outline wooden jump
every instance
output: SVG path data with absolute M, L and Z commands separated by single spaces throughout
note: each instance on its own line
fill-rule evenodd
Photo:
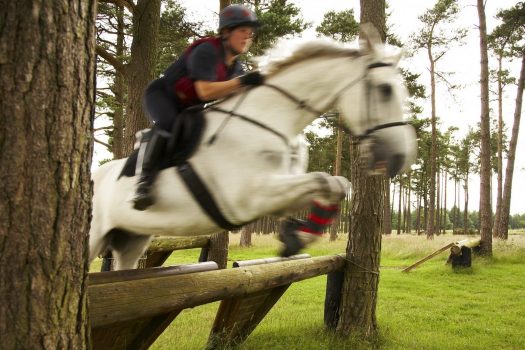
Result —
M 284 259 L 280 262 L 256 264 L 230 269 L 214 270 L 212 265 L 204 267 L 197 263 L 193 268 L 206 271 L 194 272 L 187 268 L 163 268 L 110 272 L 91 274 L 88 292 L 91 325 L 92 329 L 93 349 L 147 349 L 174 318 L 184 309 L 226 299 L 225 306 L 220 307 L 210 338 L 208 347 L 213 348 L 222 344 L 237 344 L 247 337 L 291 283 L 336 271 L 342 269 L 345 263 L 343 254 L 310 258 L 296 259 Z M 242 319 L 234 313 L 240 307 L 244 308 L 248 315 L 252 316 Z
M 462 247 L 472 248 L 473 247 L 479 246 L 480 242 L 480 238 L 476 239 L 471 240 L 467 239 L 455 242 L 450 243 L 444 246 L 427 256 L 421 259 L 413 264 L 402 270 L 404 272 L 408 272 L 423 263 L 432 258 L 449 249 L 449 247 L 452 255 L 460 255 Z

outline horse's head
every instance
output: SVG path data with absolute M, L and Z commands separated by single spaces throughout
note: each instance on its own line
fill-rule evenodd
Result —
M 360 140 L 360 149 L 366 165 L 373 173 L 385 173 L 390 177 L 407 170 L 415 160 L 417 147 L 417 142 L 414 128 L 406 123 L 403 116 L 403 108 L 407 94 L 397 65 L 401 55 L 400 51 L 389 55 L 385 54 L 385 48 L 371 30 L 365 30 L 362 48 L 364 54 L 359 60 L 363 62 L 362 72 L 359 79 L 348 82 L 342 88 L 336 103 L 338 108 L 351 132 Z

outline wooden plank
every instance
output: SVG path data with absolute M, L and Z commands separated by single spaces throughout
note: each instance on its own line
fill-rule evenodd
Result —
M 162 264 L 169 258 L 173 251 L 161 252 L 151 252 L 147 251 L 146 256 L 145 264 L 144 268 L 158 267 L 163 265 Z
M 176 310 L 169 313 L 141 319 L 129 321 L 101 327 L 92 328 L 91 334 L 92 346 L 92 350 L 113 349 L 144 350 L 149 348 L 153 343 L 182 310 Z
M 90 319 L 93 328 L 153 316 L 225 299 L 238 297 L 281 286 L 341 269 L 345 263 L 344 255 L 331 255 L 298 260 L 293 260 L 264 265 L 258 265 L 241 268 L 173 275 L 167 275 L 142 279 L 122 280 L 112 283 L 90 284 L 88 288 L 88 296 L 90 303 Z
M 156 315 L 151 315 L 147 317 L 139 317 L 122 322 L 118 321 L 106 325 L 98 326 L 92 322 L 91 337 L 94 350 L 103 349 L 128 349 L 133 350 L 146 349 L 150 346 L 181 311 L 183 309 L 174 309 L 165 311 Z M 173 276 L 198 272 L 214 270 L 218 269 L 216 262 L 205 262 L 205 263 L 166 267 L 160 267 L 147 269 L 135 270 L 113 271 L 101 273 L 92 273 L 88 275 L 89 286 L 106 286 L 123 282 L 153 278 L 161 278 L 167 276 Z M 90 299 L 90 310 L 96 306 L 96 299 Z M 119 290 L 115 290 L 117 299 Z
M 291 284 L 287 284 L 267 290 L 258 291 L 241 297 L 228 299 L 221 301 L 207 344 L 207 349 L 220 349 L 233 347 L 243 342 L 251 333 L 288 288 Z M 239 261 L 233 263 L 234 268 L 244 267 L 275 263 L 287 261 L 311 258 L 307 253 L 286 258 L 278 257 Z
M 296 255 L 288 257 L 276 257 L 257 259 L 250 260 L 236 261 L 232 264 L 234 268 L 238 267 L 242 267 L 255 265 L 272 263 L 285 261 L 303 259 L 312 257 L 308 254 L 298 254 L 300 255 Z
M 214 262 L 203 262 L 205 263 L 200 263 L 163 267 L 157 267 L 145 269 L 138 269 L 114 271 L 89 273 L 88 278 L 90 286 L 102 284 L 121 282 L 151 278 L 157 278 L 165 276 L 169 276 L 206 271 L 217 270 L 219 266 Z
M 450 243 L 445 246 L 441 248 L 436 251 L 413 264 L 401 271 L 404 272 L 408 272 L 414 268 L 418 266 L 426 261 L 439 254 L 448 249 L 454 245 L 454 243 Z
M 153 239 L 148 248 L 148 252 L 170 252 L 176 250 L 198 248 L 207 247 L 210 241 L 209 236 L 193 236 L 191 237 L 157 237 Z
M 291 284 L 279 286 L 266 291 L 256 292 L 245 297 L 228 299 L 221 302 L 207 345 L 206 349 L 220 349 L 233 347 L 242 343 L 253 331 L 284 293 Z M 258 302 L 253 302 L 254 298 Z

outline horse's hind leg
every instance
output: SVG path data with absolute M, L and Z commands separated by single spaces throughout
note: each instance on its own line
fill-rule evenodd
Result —
M 96 220 L 92 220 L 89 235 L 89 264 L 91 264 L 94 259 L 98 256 L 103 253 L 103 252 L 107 247 L 109 242 L 108 237 L 104 231 L 102 233 Z
M 137 267 L 138 262 L 140 258 L 146 251 L 153 236 L 138 235 L 121 230 L 113 230 L 110 245 L 111 246 L 115 263 L 115 270 L 133 269 Z

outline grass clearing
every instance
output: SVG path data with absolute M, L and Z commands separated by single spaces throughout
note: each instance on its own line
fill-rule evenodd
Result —
M 444 252 L 405 274 L 400 270 L 452 241 L 461 240 L 464 236 L 441 235 L 430 241 L 421 235 L 395 235 L 383 236 L 382 246 L 381 269 L 377 315 L 380 333 L 379 338 L 372 343 L 358 339 L 341 339 L 323 329 L 323 313 L 326 278 L 322 276 L 293 284 L 247 340 L 239 349 L 402 349 L 525 349 L 523 333 L 525 326 L 525 234 L 512 234 L 507 241 L 493 241 L 494 258 L 474 258 L 472 268 L 454 271 L 445 263 L 449 252 Z M 183 311 L 153 345 L 151 349 L 204 349 L 218 306 L 218 302 Z M 234 260 L 250 259 L 275 256 L 279 244 L 270 236 L 253 236 L 254 248 L 241 248 L 238 243 L 240 236 L 233 233 L 230 237 L 229 267 Z M 306 252 L 314 256 L 345 252 L 347 236 L 342 236 L 338 241 L 330 243 L 326 239 L 312 246 Z M 166 265 L 196 262 L 200 249 L 174 252 Z M 98 268 L 94 262 L 92 269 Z

